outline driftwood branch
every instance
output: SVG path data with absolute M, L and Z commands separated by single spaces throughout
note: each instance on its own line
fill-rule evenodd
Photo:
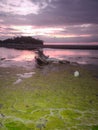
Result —
M 38 49 L 34 52 L 36 53 L 35 60 L 38 65 L 47 65 L 51 63 L 55 63 L 66 64 L 72 64 L 77 65 L 77 63 L 68 61 L 69 60 L 62 60 L 54 58 L 49 58 L 51 57 L 47 56 L 44 54 L 42 49 Z

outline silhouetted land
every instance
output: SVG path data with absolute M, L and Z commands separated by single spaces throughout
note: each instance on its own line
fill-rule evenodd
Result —
M 43 47 L 43 41 L 38 39 L 33 38 L 28 36 L 29 37 L 24 36 L 26 37 L 22 36 L 21 37 L 17 37 L 11 38 L 4 40 L 0 41 L 0 47 L 12 48 L 17 49 L 26 50 L 30 50 L 35 49 L 39 47 Z
M 17 37 L 11 38 L 4 40 L 0 41 L 0 47 L 12 48 L 16 49 L 25 50 L 33 50 L 39 48 L 46 48 L 61 49 L 76 49 L 91 50 L 98 50 L 98 45 L 44 45 L 42 40 L 33 38 L 28 36 L 27 37 L 21 36 L 22 37 Z
M 48 48 L 59 49 L 77 49 L 90 50 L 98 50 L 98 45 L 44 45 L 44 48 Z

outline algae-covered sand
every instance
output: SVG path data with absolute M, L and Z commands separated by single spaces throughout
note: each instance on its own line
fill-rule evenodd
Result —
M 63 65 L 62 63 L 61 65 L 55 64 L 56 65 L 51 64 L 43 67 L 40 69 L 31 70 L 27 70 L 23 68 L 14 67 L 12 68 L 0 68 L 0 130 L 98 130 L 98 74 L 96 77 L 96 72 L 93 72 L 89 71 L 81 66 Z M 75 71 L 78 70 L 80 74 L 79 77 L 74 77 L 74 71 Z M 24 74 L 31 74 L 30 76 L 24 77 L 23 78 Z M 35 73 L 32 72 L 34 71 Z

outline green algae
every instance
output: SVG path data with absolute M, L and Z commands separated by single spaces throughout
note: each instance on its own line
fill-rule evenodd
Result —
M 61 130 L 65 128 L 65 124 L 64 121 L 57 117 L 55 116 L 51 116 L 53 117 L 50 117 L 48 122 L 47 123 L 46 128 L 47 130 L 54 129 L 61 129 Z
M 79 111 L 67 110 L 63 110 L 61 113 L 61 115 L 64 116 L 62 117 L 66 119 L 70 119 L 79 118 L 81 115 L 81 113 L 77 112 Z
M 92 128 L 92 130 L 98 130 L 98 125 L 94 125 Z
M 96 130 L 98 126 L 98 103 L 97 105 L 98 97 L 97 98 L 98 90 L 98 80 L 95 79 L 90 72 L 79 66 L 72 66 L 62 65 L 60 66 L 56 65 L 54 66 L 47 66 L 41 69 L 38 69 L 34 71 L 37 73 L 30 78 L 24 79 L 23 78 L 21 83 L 15 85 L 14 82 L 18 79 L 17 74 L 20 73 L 22 74 L 28 72 L 32 71 L 33 70 L 28 70 L 17 68 L 16 69 L 10 68 L 0 68 L 0 76 L 1 74 L 0 81 L 0 123 L 1 121 L 0 129 L 3 130 L 43 130 L 43 129 L 48 130 L 70 130 Z M 73 76 L 73 72 L 77 69 L 80 73 L 80 76 L 76 78 Z M 6 75 L 6 72 L 10 72 L 8 73 Z M 55 67 L 55 69 L 52 68 Z

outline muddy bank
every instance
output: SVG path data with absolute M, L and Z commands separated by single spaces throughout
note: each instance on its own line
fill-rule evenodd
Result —
M 47 75 L 47 74 L 52 72 L 52 73 L 54 72 L 67 71 L 71 72 L 72 70 L 72 73 L 77 70 L 81 70 L 81 69 L 88 72 L 93 75 L 93 74 L 98 75 L 98 66 L 96 65 L 85 65 L 69 63 L 61 64 L 63 63 L 53 63 L 46 65 L 41 66 L 36 64 L 36 62 L 34 67 L 29 66 L 29 67 L 22 66 L 24 67 L 20 66 L 22 67 L 16 65 L 9 67 L 7 67 L 3 66 L 5 67 L 0 67 L 0 74 L 1 76 L 3 72 L 5 72 L 9 74 L 9 72 L 13 73 L 14 74 L 21 72 L 23 73 L 24 71 L 24 73 L 27 72 L 27 73 L 32 71 L 37 72 L 35 71 L 40 71 L 42 73 Z

